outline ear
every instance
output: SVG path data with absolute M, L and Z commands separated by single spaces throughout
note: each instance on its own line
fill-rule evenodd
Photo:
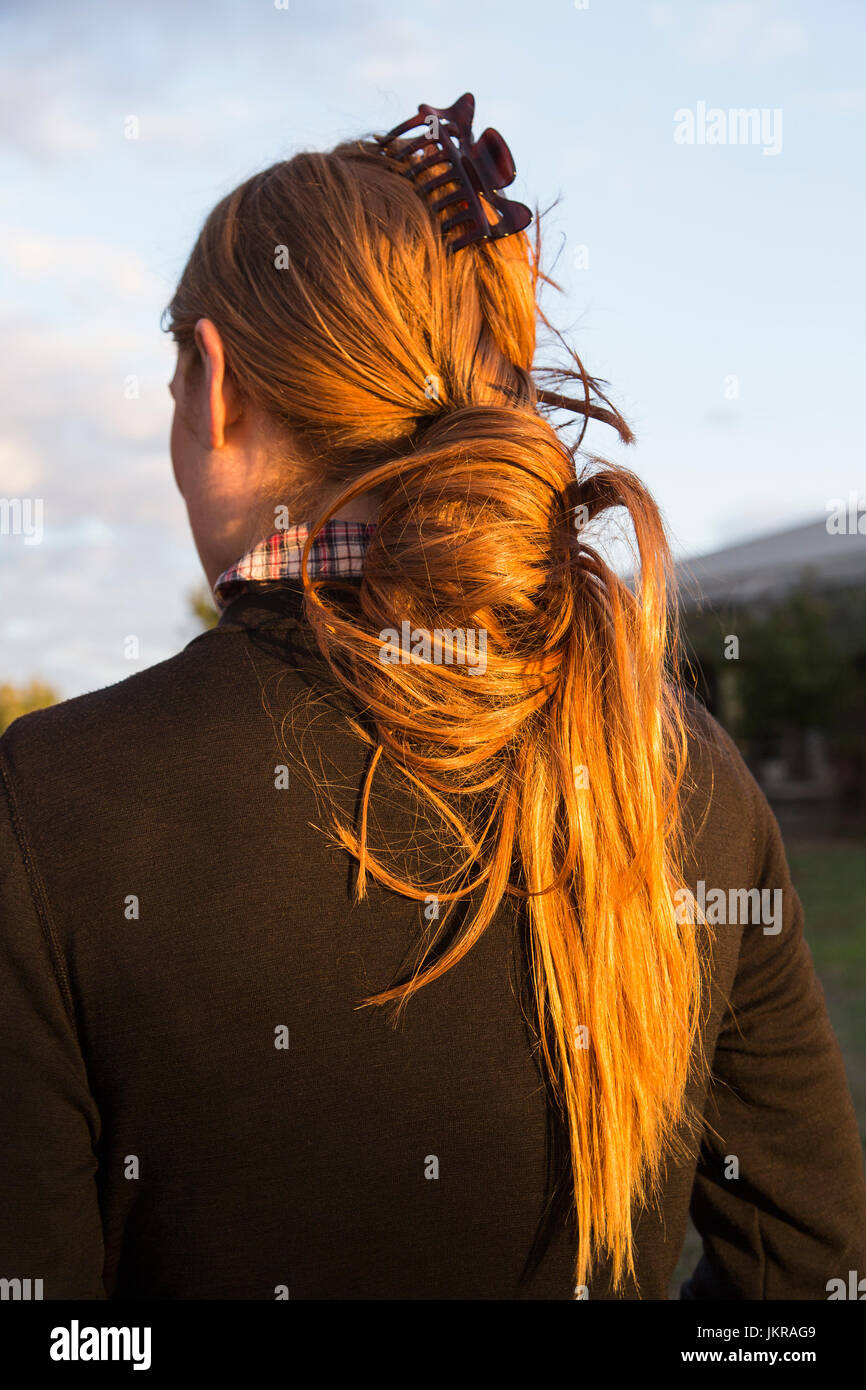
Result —
M 219 449 L 225 446 L 225 430 L 237 421 L 241 414 L 241 404 L 236 388 L 226 370 L 224 348 L 217 328 L 210 319 L 202 318 L 195 324 L 194 337 L 205 373 L 205 398 L 207 415 L 205 425 L 211 449 Z

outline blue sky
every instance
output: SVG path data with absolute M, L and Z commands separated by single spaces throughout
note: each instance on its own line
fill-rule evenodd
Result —
M 0 534 L 0 680 L 48 679 L 66 696 L 98 687 L 170 655 L 195 633 L 185 596 L 201 577 L 168 459 L 172 351 L 158 321 L 201 222 L 214 202 L 253 170 L 296 152 L 395 124 L 425 102 L 446 106 L 467 88 L 477 95 L 477 125 L 500 127 L 519 165 L 514 196 L 546 208 L 546 261 L 566 293 L 544 301 L 594 374 L 603 377 L 638 433 L 638 444 L 625 451 L 601 425 L 589 431 L 586 447 L 627 462 L 646 480 L 665 512 L 677 553 L 690 555 L 825 514 L 828 501 L 863 485 L 864 169 L 866 7 L 856 0 L 807 5 L 774 0 L 660 3 L 487 0 L 351 3 L 346 0 L 199 0 L 131 6 L 6 0 L 0 22 L 0 335 L 3 366 L 0 429 L 0 498 L 43 498 L 45 536 L 39 546 Z M 781 111 L 779 152 L 758 143 L 677 143 L 675 114 L 705 108 Z M 136 661 L 123 655 L 129 635 L 141 644 Z M 139 120 L 139 139 L 124 137 L 129 116 Z

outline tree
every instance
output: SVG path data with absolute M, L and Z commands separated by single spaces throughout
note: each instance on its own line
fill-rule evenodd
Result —
M 57 703 L 61 698 L 58 692 L 44 682 L 34 679 L 27 686 L 17 687 L 8 683 L 0 685 L 0 734 L 15 720 L 25 714 Z
M 217 626 L 220 616 L 212 601 L 211 592 L 207 586 L 203 584 L 189 592 L 188 599 L 190 609 L 205 631 Z

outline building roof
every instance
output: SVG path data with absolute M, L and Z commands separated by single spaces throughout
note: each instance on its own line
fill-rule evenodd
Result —
M 702 603 L 743 602 L 759 598 L 780 596 L 805 579 L 815 588 L 826 589 L 866 583 L 866 515 L 864 511 L 859 519 L 863 532 L 856 530 L 857 517 L 843 516 L 837 524 L 831 514 L 817 521 L 767 535 L 708 554 L 678 563 L 675 570 L 681 604 L 688 610 Z M 837 532 L 827 530 L 830 525 L 843 525 L 847 529 Z

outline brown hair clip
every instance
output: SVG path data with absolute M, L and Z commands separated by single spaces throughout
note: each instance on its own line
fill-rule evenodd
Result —
M 517 171 L 510 151 L 499 131 L 489 128 L 474 142 L 471 128 L 475 105 L 474 95 L 466 92 L 450 108 L 435 108 L 426 104 L 419 105 L 418 113 L 377 139 L 384 152 L 407 164 L 406 173 L 415 181 L 419 192 L 426 198 L 449 183 L 458 186 L 429 202 L 432 213 L 452 210 L 440 225 L 444 235 L 455 230 L 459 235 L 447 241 L 449 253 L 481 240 L 496 240 L 524 230 L 532 220 L 532 211 L 524 204 L 504 198 L 499 191 L 513 183 Z M 407 141 L 393 154 L 387 147 L 396 139 L 422 125 L 426 127 L 425 133 Z M 446 172 L 419 183 L 418 176 L 443 163 L 449 166 Z M 481 200 L 481 195 L 498 215 L 498 220 L 491 224 Z

